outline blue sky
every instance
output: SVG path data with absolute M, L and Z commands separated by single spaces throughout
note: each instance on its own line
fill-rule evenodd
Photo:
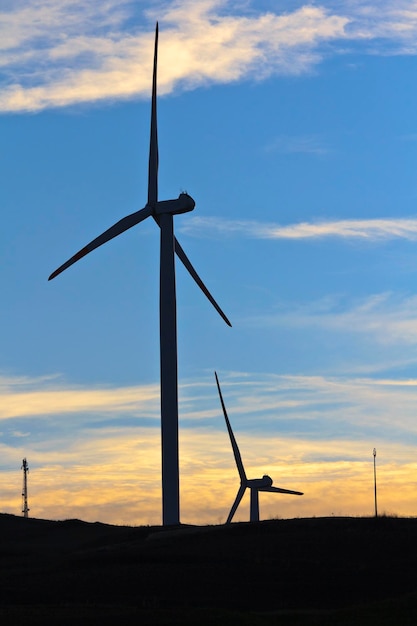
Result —
M 159 103 L 160 199 L 174 198 L 184 189 L 196 200 L 195 212 L 175 217 L 176 236 L 213 294 L 234 326 L 228 329 L 182 268 L 177 264 L 180 407 L 181 507 L 184 523 L 224 522 L 239 484 L 217 395 L 213 371 L 218 371 L 226 403 L 249 477 L 270 473 L 276 485 L 305 491 L 302 499 L 261 494 L 261 517 L 373 513 L 372 448 L 377 447 L 380 510 L 415 516 L 416 462 L 417 236 L 417 91 L 414 78 L 417 64 L 417 2 L 252 2 L 200 1 L 154 2 L 18 0 L 5 1 L 0 10 L 0 197 L 3 219 L 0 235 L 2 294 L 0 372 L 2 512 L 20 513 L 21 459 L 28 457 L 31 515 L 56 519 L 72 517 L 118 523 L 160 523 L 161 510 L 160 479 L 158 305 L 159 233 L 150 219 L 99 249 L 49 284 L 46 277 L 77 250 L 122 217 L 143 207 L 146 201 L 152 55 L 155 20 L 160 20 Z M 244 500 L 235 519 L 248 519 L 248 502 Z

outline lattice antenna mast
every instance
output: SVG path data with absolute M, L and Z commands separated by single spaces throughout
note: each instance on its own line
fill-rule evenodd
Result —
M 29 510 L 28 505 L 28 500 L 27 479 L 27 475 L 29 471 L 29 468 L 26 457 L 25 459 L 24 457 L 21 468 L 23 471 L 23 477 L 22 500 L 22 512 L 24 517 L 27 518 Z

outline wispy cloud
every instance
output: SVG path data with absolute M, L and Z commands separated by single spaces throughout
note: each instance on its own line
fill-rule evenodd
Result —
M 389 424 L 392 412 L 401 396 L 402 418 L 398 433 L 416 433 L 414 410 L 417 391 L 417 381 L 409 379 L 354 376 L 323 376 L 229 373 L 220 377 L 230 416 L 238 416 L 237 429 L 249 432 L 278 429 L 290 436 L 299 433 L 301 427 L 315 439 L 319 422 L 324 438 L 341 437 L 348 422 L 364 432 L 376 425 Z M 108 416 L 117 416 L 117 421 L 111 421 L 112 429 L 116 423 L 122 428 L 131 428 L 133 416 L 138 428 L 144 427 L 140 418 L 151 418 L 155 427 L 159 428 L 159 385 L 118 388 L 112 389 L 86 386 L 79 388 L 61 383 L 60 389 L 44 385 L 36 391 L 28 392 L 1 391 L 0 395 L 2 410 L 1 418 L 8 421 L 7 426 L 17 439 L 27 438 L 41 427 L 40 416 L 47 417 L 51 443 L 39 439 L 44 453 L 58 444 L 51 439 L 63 435 L 59 429 L 51 430 L 51 415 L 58 425 L 64 416 L 71 414 L 78 417 L 66 422 L 66 434 L 83 432 L 87 439 L 98 436 L 94 417 L 100 415 L 105 423 Z M 212 373 L 198 377 L 195 381 L 181 381 L 179 390 L 181 423 L 187 428 L 200 428 L 223 429 L 223 421 Z M 106 432 L 111 426 L 105 425 L 99 429 Z M 369 417 L 363 425 L 363 414 Z
M 328 238 L 357 239 L 368 241 L 383 241 L 395 239 L 417 240 L 417 219 L 411 218 L 397 218 L 334 220 L 325 220 L 284 225 L 247 220 L 229 220 L 219 217 L 192 217 L 181 228 L 182 232 L 188 235 L 198 237 L 224 237 L 237 236 L 258 239 L 290 239 L 294 240 Z
M 292 137 L 288 136 L 283 136 L 277 137 L 269 143 L 265 148 L 265 152 L 280 152 L 290 154 L 307 154 L 319 156 L 323 156 L 328 154 L 333 151 L 326 143 L 323 138 L 317 135 L 307 135 L 305 136 L 296 136 Z
M 378 437 L 382 435 L 404 443 L 416 438 L 417 430 L 415 426 L 414 409 L 417 393 L 417 379 L 409 379 L 348 375 L 332 376 L 282 375 L 264 374 L 260 376 L 252 375 L 246 383 L 241 379 L 226 378 L 222 385 L 228 410 L 235 421 L 235 429 L 265 430 L 278 431 L 288 436 L 306 438 L 307 434 L 313 440 L 332 440 L 348 438 L 354 431 L 359 440 L 365 440 L 371 436 Z M 398 418 L 393 421 L 394 414 Z
M 0 14 L 0 29 L 2 53 L 0 64 L 4 77 L 0 100 L 0 111 L 31 111 L 83 102 L 148 95 L 150 88 L 150 75 L 154 19 L 159 18 L 163 32 L 160 53 L 159 91 L 166 94 L 179 85 L 189 89 L 209 82 L 230 82 L 249 76 L 263 77 L 274 71 L 297 74 L 304 71 L 320 59 L 320 44 L 342 36 L 348 19 L 331 13 L 322 7 L 307 6 L 283 15 L 271 13 L 240 15 L 233 14 L 228 1 L 210 0 L 196 3 L 188 0 L 144 6 L 146 19 L 142 16 L 142 28 L 132 27 L 133 3 L 115 1 L 82 3 L 78 0 L 66 0 L 56 3 L 46 0 L 30 0 L 11 5 Z
M 342 333 L 345 338 L 354 335 L 360 336 L 362 341 L 379 343 L 381 345 L 401 347 L 414 347 L 417 343 L 417 297 L 388 293 L 379 293 L 359 300 L 346 302 L 345 298 L 326 298 L 322 300 L 302 305 L 293 304 L 272 313 L 252 318 L 247 322 L 263 326 L 280 326 L 323 329 L 328 333 Z M 406 363 L 407 356 L 403 355 Z
M 32 379 L 16 377 L 0 377 L 0 420 L 21 417 L 27 417 L 55 415 L 64 415 L 72 413 L 103 414 L 125 414 L 148 416 L 154 416 L 158 408 L 159 386 L 155 384 L 146 386 L 113 388 L 93 387 L 78 387 L 65 384 L 56 380 L 56 377 L 49 377 Z
M 400 137 L 403 141 L 410 142 L 417 142 L 417 133 L 411 133 L 407 135 L 403 135 Z
M 414 54 L 416 50 L 417 12 L 415 0 L 402 0 L 393 7 L 391 2 L 329 2 L 326 6 L 307 4 L 282 13 L 257 10 L 255 3 L 237 3 L 225 0 L 178 0 L 167 2 L 137 4 L 127 0 L 93 0 L 87 3 L 76 0 L 17 0 L 2 5 L 0 16 L 0 67 L 1 75 L 0 112 L 34 111 L 80 103 L 148 96 L 150 88 L 150 72 L 154 21 L 159 18 L 162 29 L 161 37 L 159 87 L 162 94 L 180 87 L 189 89 L 210 83 L 235 81 L 249 78 L 259 80 L 274 74 L 300 74 L 310 70 L 334 49 L 347 54 L 349 44 L 366 43 L 369 52 Z
M 372 447 L 377 446 L 381 486 L 381 509 L 404 514 L 415 514 L 410 496 L 416 469 L 414 442 L 416 438 L 415 412 L 417 380 L 362 377 L 282 375 L 221 372 L 220 378 L 226 403 L 248 474 L 254 477 L 269 473 L 277 485 L 305 490 L 303 499 L 264 496 L 260 504 L 263 517 L 296 515 L 365 514 L 372 511 L 371 475 Z M 125 422 L 122 411 L 116 425 L 94 428 L 90 420 L 70 419 L 65 435 L 51 428 L 41 439 L 32 437 L 38 420 L 28 420 L 29 432 L 10 443 L 0 442 L 3 511 L 18 513 L 20 506 L 21 458 L 28 457 L 30 469 L 30 505 L 33 516 L 60 519 L 72 517 L 118 523 L 139 524 L 160 523 L 161 500 L 159 423 L 146 427 Z M 182 520 L 192 523 L 216 523 L 224 521 L 238 487 L 238 478 L 213 378 L 212 374 L 181 383 L 181 417 L 180 442 Z M 61 383 L 61 391 L 77 399 L 81 413 L 91 406 L 88 399 L 83 408 L 80 398 L 88 398 L 88 388 L 81 397 L 78 390 Z M 95 402 L 104 412 L 106 402 L 115 408 L 120 407 L 120 399 L 114 402 L 105 389 L 94 388 L 92 392 L 103 397 Z M 56 399 L 49 383 L 43 382 L 44 402 L 51 391 L 51 406 L 56 408 Z M 236 519 L 247 519 L 246 500 Z M 21 421 L 21 417 L 10 418 L 10 425 Z M 8 388 L 13 387 L 13 377 L 8 378 Z M 134 391 L 140 401 L 141 387 Z
M 102 432 L 93 439 L 78 442 L 65 453 L 47 454 L 27 446 L 14 452 L 14 469 L 2 472 L 2 511 L 16 514 L 20 513 L 21 459 L 27 455 L 29 463 L 29 506 L 34 517 L 56 519 L 80 518 L 85 520 L 121 524 L 159 524 L 161 519 L 161 500 L 159 434 L 155 429 L 142 433 L 135 428 L 121 432 Z M 372 514 L 373 506 L 372 477 L 372 447 L 377 446 L 379 500 L 380 510 L 407 515 L 416 515 L 414 499 L 416 463 L 414 446 L 400 445 L 375 438 L 370 441 L 359 441 L 355 438 L 335 439 L 330 442 L 298 438 L 262 436 L 252 437 L 239 436 L 239 443 L 248 476 L 257 478 L 267 472 L 273 479 L 275 485 L 303 490 L 305 495 L 299 498 L 262 494 L 260 501 L 261 518 L 303 516 Z M 193 431 L 182 429 L 181 434 L 181 509 L 183 522 L 199 524 L 223 523 L 234 499 L 239 481 L 226 432 Z M 247 493 L 235 520 L 248 520 L 249 497 Z M 11 451 L 2 447 L 1 451 L 12 459 Z
M 390 0 L 379 0 L 375 2 L 351 0 L 342 4 L 344 11 L 351 16 L 351 22 L 348 28 L 348 33 L 354 37 L 361 38 L 367 41 L 371 52 L 379 54 L 415 54 L 417 50 L 416 36 L 417 28 L 417 5 L 416 0 L 399 0 L 393 4 Z

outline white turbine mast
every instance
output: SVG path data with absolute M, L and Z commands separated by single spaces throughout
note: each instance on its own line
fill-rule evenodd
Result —
M 294 495 L 305 495 L 301 492 L 285 489 L 272 486 L 274 481 L 267 475 L 257 479 L 248 479 L 244 468 L 239 449 L 230 424 L 223 398 L 217 374 L 215 371 L 215 376 L 220 400 L 236 463 L 240 478 L 240 486 L 237 495 L 227 518 L 226 523 L 230 523 L 240 503 L 247 488 L 250 488 L 250 521 L 255 522 L 259 521 L 259 492 L 267 492 L 280 493 Z
M 174 235 L 173 222 L 174 215 L 193 211 L 195 204 L 193 198 L 186 193 L 181 193 L 177 199 L 162 201 L 158 201 L 158 148 L 157 125 L 157 74 L 158 28 L 157 22 L 155 33 L 152 91 L 151 121 L 148 178 L 148 200 L 144 208 L 122 219 L 88 244 L 50 275 L 49 281 L 83 257 L 108 241 L 151 216 L 160 228 L 160 339 L 161 417 L 162 475 L 162 517 L 164 526 L 180 524 L 178 429 L 178 390 L 175 267 L 175 253 L 200 288 L 227 324 L 232 325 L 202 281 Z

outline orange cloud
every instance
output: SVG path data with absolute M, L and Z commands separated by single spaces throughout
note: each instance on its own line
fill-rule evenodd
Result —
M 30 516 L 54 519 L 80 518 L 89 521 L 137 525 L 161 523 L 160 447 L 159 428 L 118 431 L 109 429 L 86 441 L 74 442 L 65 452 L 31 451 L 27 455 L 29 463 L 29 496 Z M 260 493 L 261 519 L 341 515 L 373 515 L 374 508 L 372 444 L 353 441 L 311 441 L 286 438 L 251 437 L 243 435 L 238 438 L 248 477 L 258 477 L 268 472 L 277 486 L 302 490 L 306 494 L 300 497 Z M 226 432 L 183 429 L 181 433 L 180 453 L 181 475 L 181 515 L 183 523 L 214 524 L 224 523 L 238 489 L 239 480 Z M 377 452 L 378 511 L 410 516 L 416 514 L 415 498 L 417 466 L 414 447 L 384 443 Z M 20 515 L 20 499 L 22 474 L 16 462 L 16 470 L 2 473 L 2 511 Z M 236 521 L 249 519 L 249 495 L 247 493 L 236 515 Z

